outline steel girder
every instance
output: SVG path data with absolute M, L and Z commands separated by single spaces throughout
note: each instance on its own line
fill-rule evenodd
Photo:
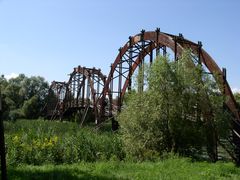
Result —
M 96 103 L 96 99 L 98 99 L 101 92 L 104 86 L 105 82 L 106 76 L 103 75 L 100 69 L 93 68 L 89 68 L 78 66 L 76 69 L 75 67 L 73 71 L 70 75 L 69 82 L 68 80 L 67 86 L 66 97 L 65 95 L 64 101 L 65 109 L 70 108 L 76 108 L 85 107 L 87 103 L 88 104 L 89 104 L 89 102 L 97 116 Z
M 191 49 L 193 54 L 198 57 L 202 64 L 206 66 L 210 73 L 219 75 L 224 78 L 220 78 L 220 82 L 219 87 L 223 87 L 222 92 L 226 97 L 226 104 L 229 109 L 234 115 L 236 119 L 240 122 L 239 110 L 238 109 L 233 94 L 229 85 L 225 77 L 224 73 L 218 66 L 211 56 L 203 49 L 201 43 L 195 43 L 184 38 L 181 34 L 177 36 L 161 32 L 159 28 L 155 31 L 148 32 L 142 31 L 141 33 L 129 38 L 129 40 L 123 47 L 119 49 L 119 52 L 115 60 L 111 66 L 110 72 L 108 76 L 100 98 L 98 100 L 99 105 L 98 106 L 102 107 L 106 98 L 110 99 L 110 109 L 113 110 L 114 106 L 118 106 L 114 109 L 121 110 L 122 102 L 125 92 L 131 88 L 131 79 L 134 72 L 137 68 L 142 65 L 146 56 L 149 56 L 150 62 L 151 63 L 153 59 L 153 51 L 156 50 L 156 56 L 162 49 L 162 54 L 165 55 L 166 53 L 166 48 L 170 49 L 173 51 L 175 59 L 181 56 L 184 49 Z M 114 104 L 111 99 L 113 98 L 114 94 L 118 94 L 117 95 L 118 102 Z M 103 115 L 105 110 L 102 108 L 100 114 Z M 117 81 L 117 85 L 112 85 Z

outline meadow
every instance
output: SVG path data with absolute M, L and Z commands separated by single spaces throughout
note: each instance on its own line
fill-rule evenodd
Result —
M 90 163 L 85 162 L 81 162 L 76 164 L 66 165 L 46 165 L 38 166 L 26 165 L 22 165 L 15 167 L 10 167 L 8 171 L 9 179 L 20 179 L 24 180 L 41 179 L 145 179 L 164 179 L 169 180 L 174 179 L 181 180 L 200 179 L 198 180 L 207 179 L 233 179 L 238 180 L 240 177 L 240 172 L 238 168 L 234 167 L 234 163 L 226 163 L 220 162 L 213 164 L 205 162 L 193 162 L 189 159 L 183 158 L 173 157 L 157 162 L 140 162 L 142 163 L 119 161 L 106 161 Z
M 19 120 L 11 122 L 12 121 L 5 122 L 5 135 L 7 147 L 7 153 L 8 173 L 9 179 L 100 179 L 240 179 L 240 170 L 231 162 L 224 162 L 210 163 L 202 161 L 196 162 L 189 158 L 185 158 L 174 155 L 166 155 L 166 157 L 153 161 L 147 161 L 137 162 L 127 157 L 120 139 L 118 133 L 114 133 L 107 127 L 97 130 L 92 127 L 80 128 L 76 123 L 66 122 L 58 122 L 38 120 Z

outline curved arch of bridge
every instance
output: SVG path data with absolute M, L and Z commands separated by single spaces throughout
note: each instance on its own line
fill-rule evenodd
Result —
M 64 108 L 65 112 L 68 108 L 83 108 L 87 106 L 91 106 L 94 110 L 95 114 L 97 114 L 96 105 L 96 100 L 99 96 L 103 88 L 105 82 L 106 76 L 102 74 L 101 70 L 100 69 L 92 68 L 88 68 L 79 66 L 75 68 L 74 68 L 73 72 L 70 75 L 69 82 L 68 80 L 66 94 L 64 100 Z
M 111 66 L 111 69 L 107 78 L 101 95 L 96 102 L 98 103 L 97 107 L 100 107 L 100 116 L 104 116 L 104 104 L 107 98 L 110 102 L 110 114 L 112 114 L 112 111 L 120 111 L 122 104 L 123 98 L 126 91 L 131 89 L 131 79 L 134 72 L 137 68 L 142 65 L 146 56 L 150 56 L 149 57 L 150 64 L 153 60 L 154 50 L 156 50 L 155 56 L 157 55 L 162 51 L 163 55 L 166 55 L 166 48 L 171 49 L 174 54 L 175 61 L 181 56 L 184 49 L 191 49 L 192 53 L 197 57 L 199 62 L 204 65 L 208 69 L 210 73 L 215 74 L 222 76 L 220 79 L 220 87 L 224 86 L 223 87 L 222 92 L 227 97 L 226 104 L 229 109 L 234 115 L 237 120 L 240 120 L 239 116 L 239 112 L 233 95 L 230 87 L 226 79 L 225 73 L 221 70 L 213 59 L 202 47 L 201 42 L 195 43 L 184 38 L 181 34 L 177 36 L 166 33 L 160 32 L 160 28 L 155 31 L 146 32 L 142 29 L 141 33 L 134 36 L 130 36 L 128 41 L 123 47 L 119 49 L 119 52 L 115 60 Z M 114 93 L 117 98 L 117 102 L 113 103 L 113 99 Z M 102 117 L 98 117 L 100 123 Z

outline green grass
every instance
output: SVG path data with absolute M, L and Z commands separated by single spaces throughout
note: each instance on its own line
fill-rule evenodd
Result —
M 129 158 L 125 158 L 121 142 L 116 134 L 106 130 L 94 131 L 93 128 L 86 128 L 80 129 L 76 123 L 64 122 L 65 123 L 37 120 L 21 120 L 14 122 L 5 122 L 7 150 L 8 173 L 9 179 L 29 180 L 40 179 L 118 179 L 181 179 L 185 180 L 190 179 L 240 179 L 240 169 L 236 167 L 230 162 L 218 162 L 214 164 L 206 162 L 192 162 L 191 159 L 177 157 L 170 155 L 166 155 L 165 159 L 154 162 L 146 162 L 137 163 Z
M 163 179 L 169 180 L 174 179 L 181 180 L 200 179 L 198 180 L 207 179 L 240 179 L 240 169 L 236 168 L 233 163 L 225 163 L 219 162 L 215 164 L 204 162 L 191 162 L 190 160 L 182 158 L 174 158 L 161 161 L 155 163 L 151 162 L 136 163 L 113 161 L 105 162 L 85 163 L 81 163 L 69 165 L 61 165 L 53 166 L 55 165 L 34 166 L 26 165 L 15 167 L 10 167 L 8 171 L 9 179 L 22 179 L 26 180 L 41 179 L 98 179 Z

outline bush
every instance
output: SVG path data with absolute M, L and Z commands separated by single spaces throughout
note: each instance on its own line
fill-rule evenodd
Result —
M 190 52 L 187 50 L 177 62 L 172 62 L 167 58 L 163 57 L 159 57 L 155 60 L 150 69 L 145 73 L 147 78 L 147 89 L 143 92 L 130 92 L 123 109 L 118 118 L 121 127 L 122 137 L 125 149 L 129 156 L 133 156 L 140 160 L 149 159 L 159 156 L 167 152 L 171 152 L 178 153 L 185 156 L 194 156 L 201 153 L 203 148 L 207 148 L 208 153 L 211 160 L 215 162 L 217 155 L 216 149 L 217 143 L 217 132 L 221 131 L 217 128 L 221 126 L 227 119 L 223 112 L 222 106 L 224 97 L 219 96 L 219 89 L 215 80 L 204 73 L 202 67 L 194 63 Z M 222 135 L 225 133 L 221 132 Z

